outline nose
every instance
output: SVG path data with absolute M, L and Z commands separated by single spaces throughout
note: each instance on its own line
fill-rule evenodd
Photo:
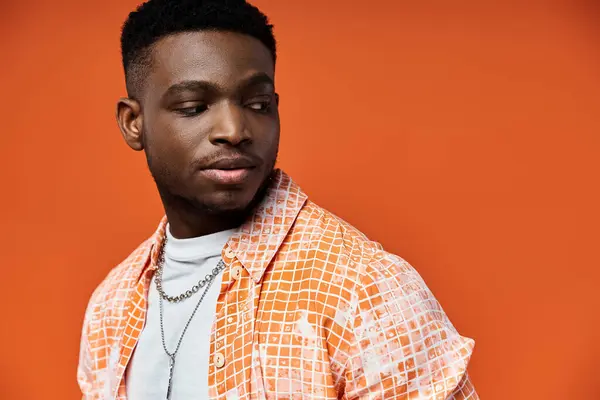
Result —
M 217 145 L 227 144 L 233 146 L 238 146 L 242 143 L 250 140 L 249 132 L 247 132 L 244 115 L 243 111 L 240 106 L 229 101 L 225 101 L 213 108 L 213 113 L 214 121 L 209 138 L 212 144 Z

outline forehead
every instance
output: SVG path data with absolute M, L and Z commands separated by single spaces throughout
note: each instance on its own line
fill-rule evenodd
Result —
M 254 73 L 262 72 L 274 79 L 274 63 L 270 51 L 258 40 L 250 36 L 237 33 L 217 31 L 201 31 L 199 32 L 188 32 L 171 35 L 160 40 L 153 45 L 152 52 L 152 67 L 147 80 L 148 88 L 152 91 L 164 92 L 168 87 L 179 82 L 196 80 L 212 82 L 223 88 L 234 87 L 236 83 Z

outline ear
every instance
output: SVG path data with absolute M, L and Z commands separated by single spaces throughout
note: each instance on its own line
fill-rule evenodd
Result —
M 275 93 L 275 95 L 276 105 L 279 106 L 280 97 L 278 93 Z
M 141 112 L 141 107 L 138 101 L 130 98 L 120 98 L 117 104 L 116 116 L 119 127 L 126 142 L 133 150 L 140 151 L 144 149 L 143 142 L 143 120 Z

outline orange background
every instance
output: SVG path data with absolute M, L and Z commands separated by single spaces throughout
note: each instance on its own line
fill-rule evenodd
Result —
M 277 84 L 281 94 L 282 134 L 280 165 L 321 205 L 333 211 L 411 262 L 421 273 L 461 333 L 478 341 L 470 370 L 483 399 L 600 399 L 599 284 L 600 63 L 599 8 L 591 1 L 367 1 L 255 1 L 272 18 L 280 45 Z M 131 152 L 121 139 L 114 118 L 114 101 L 124 93 L 119 50 L 119 27 L 137 1 L 111 0 L 64 1 L 4 0 L 0 14 L 1 54 L 0 73 L 2 133 L 0 137 L 2 227 L 0 237 L 2 251 L 0 392 L 3 399 L 70 399 L 79 397 L 75 377 L 82 318 L 88 297 L 106 273 L 153 231 L 163 211 L 142 155 Z

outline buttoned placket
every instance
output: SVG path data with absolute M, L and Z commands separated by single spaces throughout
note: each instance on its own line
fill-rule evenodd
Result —
M 216 389 L 216 393 L 211 393 L 218 398 L 224 398 L 228 392 L 235 391 L 240 398 L 249 398 L 253 391 L 251 370 L 254 366 L 253 356 L 254 352 L 255 337 L 254 330 L 260 290 L 260 282 L 256 282 L 235 256 L 234 252 L 227 246 L 223 253 L 223 259 L 227 266 L 224 273 L 222 286 L 218 303 L 219 307 L 211 336 L 211 351 L 209 371 L 209 379 L 215 377 L 214 381 L 209 381 L 209 386 Z M 243 382 L 242 386 L 235 387 L 235 383 Z M 232 361 L 237 359 L 237 363 Z

